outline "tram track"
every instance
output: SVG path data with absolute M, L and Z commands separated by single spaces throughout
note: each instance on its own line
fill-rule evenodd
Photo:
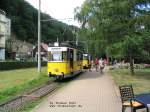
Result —
M 39 87 L 35 88 L 30 91 L 19 96 L 13 99 L 2 104 L 0 104 L 0 112 L 16 112 L 24 108 L 25 105 L 34 101 L 42 97 L 43 97 L 52 92 L 58 88 L 58 83 L 53 81 L 54 80 L 49 80 L 51 81 L 48 81 L 43 85 Z

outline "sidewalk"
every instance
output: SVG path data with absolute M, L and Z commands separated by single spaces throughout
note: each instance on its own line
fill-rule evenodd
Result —
M 98 72 L 92 71 L 94 72 L 87 72 L 75 79 L 66 86 L 57 91 L 55 94 L 51 95 L 46 99 L 39 105 L 32 111 L 34 112 L 121 112 L 121 104 L 119 96 L 116 91 L 115 86 L 109 75 L 105 74 L 101 74 Z

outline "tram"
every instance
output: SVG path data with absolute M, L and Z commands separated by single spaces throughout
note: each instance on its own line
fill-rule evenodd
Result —
M 91 63 L 90 64 L 91 57 L 88 53 L 84 53 L 83 56 L 83 60 L 82 65 L 83 69 L 88 69 L 90 67 Z
M 79 73 L 82 72 L 82 52 L 76 48 L 65 46 L 59 46 L 58 42 L 56 46 L 56 42 L 55 45 L 51 47 L 48 48 L 48 61 L 47 66 L 48 76 L 51 77 L 55 77 L 57 79 L 63 79 L 69 77 L 70 77 Z

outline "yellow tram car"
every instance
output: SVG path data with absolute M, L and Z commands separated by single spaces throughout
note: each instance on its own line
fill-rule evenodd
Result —
M 82 71 L 82 52 L 75 48 L 71 47 L 53 46 L 55 47 L 49 47 L 48 50 L 48 61 L 47 66 L 48 76 L 51 77 L 55 77 L 57 79 L 62 79 L 68 77 L 70 77 L 79 73 Z
M 88 69 L 90 66 L 91 65 L 90 60 L 90 55 L 88 53 L 84 53 L 83 56 L 83 62 L 82 63 L 83 69 Z

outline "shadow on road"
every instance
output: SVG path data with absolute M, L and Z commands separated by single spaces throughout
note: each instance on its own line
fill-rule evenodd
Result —
M 76 80 L 82 80 L 89 79 L 93 79 L 103 77 L 105 73 L 100 73 L 100 71 L 96 72 L 97 71 L 86 71 L 86 72 L 79 76 Z
M 105 75 L 105 73 L 101 73 L 100 71 L 95 72 L 97 71 L 92 71 L 84 70 L 83 72 L 71 77 L 63 79 L 64 80 L 55 80 L 55 82 L 59 82 L 64 83 L 69 82 L 75 80 L 80 80 L 93 79 L 103 77 L 101 76 Z

